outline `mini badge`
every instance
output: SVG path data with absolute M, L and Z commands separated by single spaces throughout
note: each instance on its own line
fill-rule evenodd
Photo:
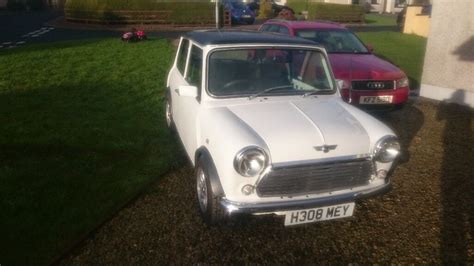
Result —
M 337 146 L 338 145 L 323 145 L 321 146 L 314 146 L 315 150 L 318 151 L 323 151 L 325 153 L 329 152 L 331 150 L 335 150 Z

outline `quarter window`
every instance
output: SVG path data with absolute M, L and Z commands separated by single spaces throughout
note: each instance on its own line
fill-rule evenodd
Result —
M 260 31 L 264 31 L 264 32 L 269 30 L 269 29 L 271 25 L 267 24 L 266 24 L 261 27 Z
M 189 68 L 187 76 L 187 80 L 189 84 L 197 87 L 200 89 L 202 81 L 202 63 L 203 53 L 201 49 L 193 45 L 191 49 Z
M 279 33 L 287 35 L 289 35 L 289 31 L 287 27 L 283 26 L 280 26 L 279 31 Z
M 276 25 L 271 25 L 268 31 L 273 32 L 279 32 L 279 30 L 280 26 Z
M 184 76 L 185 72 L 186 62 L 188 49 L 189 47 L 189 40 L 185 39 L 183 39 L 180 47 L 179 50 L 177 61 L 177 67 L 181 74 Z

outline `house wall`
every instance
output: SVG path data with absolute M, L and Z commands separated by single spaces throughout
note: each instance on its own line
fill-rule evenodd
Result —
M 433 4 L 431 24 L 426 51 L 420 93 L 421 96 L 439 100 L 446 100 L 462 104 L 467 104 L 474 108 L 474 1 L 470 0 L 434 0 Z
M 352 1 L 350 0 L 324 0 L 325 3 L 341 4 L 352 4 Z
M 45 5 L 51 8 L 55 8 L 60 9 L 64 8 L 65 2 L 67 0 L 43 0 L 43 1 Z
M 395 0 L 386 0 L 385 12 L 388 13 L 394 13 L 395 5 Z
M 420 14 L 422 10 L 423 6 L 409 6 L 407 9 L 404 28 L 403 33 L 410 34 L 414 34 L 425 37 L 428 37 L 430 26 L 430 21 L 431 19 L 429 15 L 422 15 Z

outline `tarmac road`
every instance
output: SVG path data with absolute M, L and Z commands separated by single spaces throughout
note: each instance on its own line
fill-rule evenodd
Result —
M 53 10 L 39 11 L 21 11 L 17 12 L 0 10 L 0 49 L 10 49 L 27 44 L 34 43 L 42 43 L 62 41 L 113 37 L 120 38 L 122 32 L 118 31 L 97 28 L 92 30 L 87 28 L 83 29 L 79 27 L 72 27 L 70 28 L 51 26 L 48 22 L 60 19 L 62 12 Z M 167 32 L 154 31 L 146 33 L 151 37 L 177 38 L 182 32 Z
M 86 39 L 95 38 L 114 37 L 119 38 L 121 30 L 114 30 L 112 26 L 87 26 L 76 25 L 58 22 L 56 23 L 47 23 L 53 21 L 60 21 L 63 15 L 62 11 L 55 10 L 35 11 L 10 11 L 0 10 L 0 49 L 10 49 L 27 44 Z M 185 30 L 162 30 L 155 26 L 145 26 L 153 29 L 146 30 L 149 37 L 164 38 L 176 38 L 189 29 Z M 397 30 L 396 26 L 378 26 L 356 25 L 348 25 L 350 29 L 357 32 L 393 31 Z M 232 28 L 256 30 L 259 25 L 240 25 Z M 120 28 L 129 28 L 125 26 Z M 55 24 L 60 25 L 58 28 Z

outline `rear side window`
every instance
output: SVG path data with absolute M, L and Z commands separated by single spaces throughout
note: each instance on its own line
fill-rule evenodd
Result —
M 180 47 L 179 50 L 177 61 L 177 67 L 181 74 L 184 76 L 185 72 L 186 62 L 188 49 L 189 47 L 189 40 L 185 39 L 183 39 Z

